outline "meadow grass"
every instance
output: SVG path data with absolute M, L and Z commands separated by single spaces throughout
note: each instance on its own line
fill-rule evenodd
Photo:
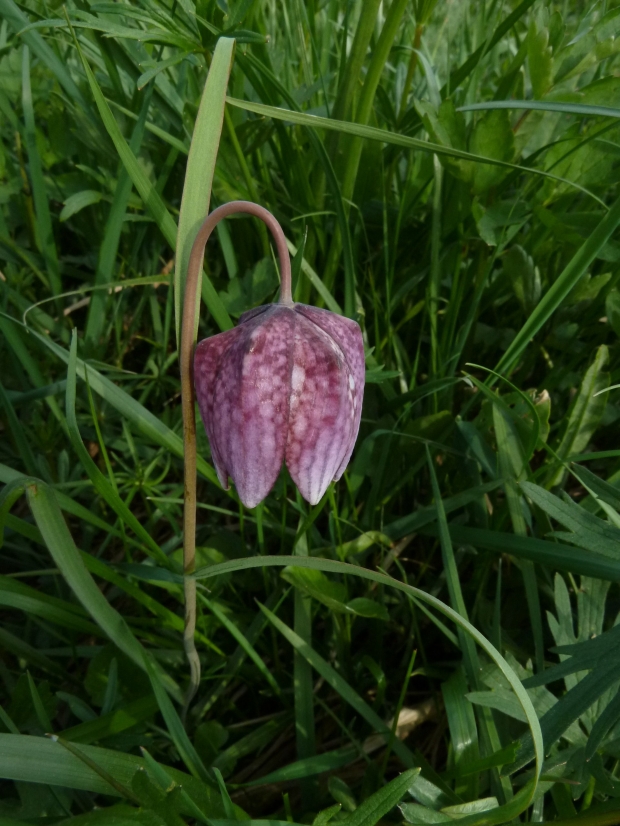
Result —
M 233 821 L 374 824 L 619 823 L 620 667 L 616 653 L 620 563 L 620 450 L 617 445 L 620 313 L 618 158 L 620 154 L 619 7 L 613 2 L 391 0 L 149 0 L 91 3 L 0 0 L 0 561 L 0 824 L 226 824 Z M 366 388 L 360 435 L 348 470 L 314 508 L 304 503 L 284 469 L 265 503 L 250 511 L 218 484 L 204 430 L 198 425 L 196 574 L 183 580 L 183 445 L 178 348 L 188 255 L 198 226 L 209 209 L 238 198 L 267 207 L 282 224 L 293 259 L 294 298 L 359 320 L 366 350 Z M 245 310 L 277 299 L 280 280 L 265 226 L 241 216 L 219 224 L 207 247 L 197 328 L 200 339 L 231 327 Z M 184 651 L 184 586 L 195 589 L 199 690 L 184 711 L 191 672 Z

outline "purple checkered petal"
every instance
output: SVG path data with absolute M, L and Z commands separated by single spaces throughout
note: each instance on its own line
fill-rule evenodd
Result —
M 296 305 L 295 310 L 316 325 L 329 335 L 342 351 L 348 373 L 348 406 L 350 426 L 348 440 L 340 463 L 333 477 L 334 482 L 340 479 L 348 464 L 357 438 L 361 417 L 365 380 L 365 361 L 363 341 L 359 325 L 353 320 L 325 310 L 306 305 Z
M 349 460 L 359 427 L 364 381 L 364 357 L 361 331 L 355 322 L 324 310 L 296 304 L 257 308 L 242 316 L 239 327 L 200 342 L 195 352 L 194 377 L 198 403 L 210 443 L 219 481 L 228 488 L 228 476 L 232 477 L 242 502 L 249 508 L 258 504 L 272 488 L 284 460 L 302 495 L 313 505 L 318 502 L 332 480 L 340 478 Z
M 348 442 L 350 416 L 347 407 L 347 371 L 342 352 L 329 336 L 302 316 L 297 313 L 294 347 L 293 367 L 291 379 L 290 412 L 285 460 L 291 476 L 305 499 L 314 505 L 318 502 L 333 478 Z

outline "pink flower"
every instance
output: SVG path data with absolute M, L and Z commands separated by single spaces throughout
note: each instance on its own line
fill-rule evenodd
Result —
M 264 499 L 274 485 L 283 461 L 304 498 L 313 505 L 319 502 L 330 483 L 341 477 L 349 461 L 359 429 L 365 378 L 364 352 L 361 332 L 357 322 L 328 311 L 288 301 L 257 308 L 244 314 L 235 328 L 201 341 L 196 348 L 194 359 L 194 381 L 197 399 L 220 483 L 227 489 L 229 475 L 235 483 L 240 499 L 246 507 L 254 507 Z

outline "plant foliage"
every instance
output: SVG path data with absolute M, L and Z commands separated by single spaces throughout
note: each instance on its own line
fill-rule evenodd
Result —
M 0 0 L 0 824 L 148 825 L 305 823 L 374 826 L 380 822 L 491 824 L 525 822 L 608 824 L 620 822 L 620 666 L 617 659 L 620 564 L 620 452 L 615 437 L 620 413 L 614 388 L 620 379 L 620 163 L 620 8 L 616 2 L 389 0 L 147 0 L 111 2 Z M 284 470 L 266 502 L 250 512 L 218 484 L 205 435 L 200 433 L 196 643 L 203 668 L 200 689 L 184 720 L 181 701 L 189 678 L 183 647 L 183 451 L 177 349 L 188 249 L 207 210 L 232 199 L 254 200 L 272 211 L 283 225 L 293 257 L 294 298 L 357 318 L 365 336 L 367 380 L 360 438 L 346 474 L 313 509 L 300 498 Z M 278 275 L 266 230 L 244 218 L 221 223 L 206 252 L 198 327 L 201 338 L 229 328 L 242 312 L 277 297 Z

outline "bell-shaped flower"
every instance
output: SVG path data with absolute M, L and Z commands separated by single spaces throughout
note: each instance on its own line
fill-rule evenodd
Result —
M 221 484 L 228 489 L 230 476 L 245 507 L 254 507 L 264 499 L 274 485 L 283 461 L 304 498 L 313 505 L 318 503 L 331 482 L 340 478 L 349 461 L 359 429 L 365 378 L 364 352 L 361 332 L 357 322 L 329 311 L 290 302 L 259 307 L 243 315 L 237 327 L 201 341 L 197 346 L 194 358 L 194 382 L 198 404 L 210 443 L 214 463 Z

